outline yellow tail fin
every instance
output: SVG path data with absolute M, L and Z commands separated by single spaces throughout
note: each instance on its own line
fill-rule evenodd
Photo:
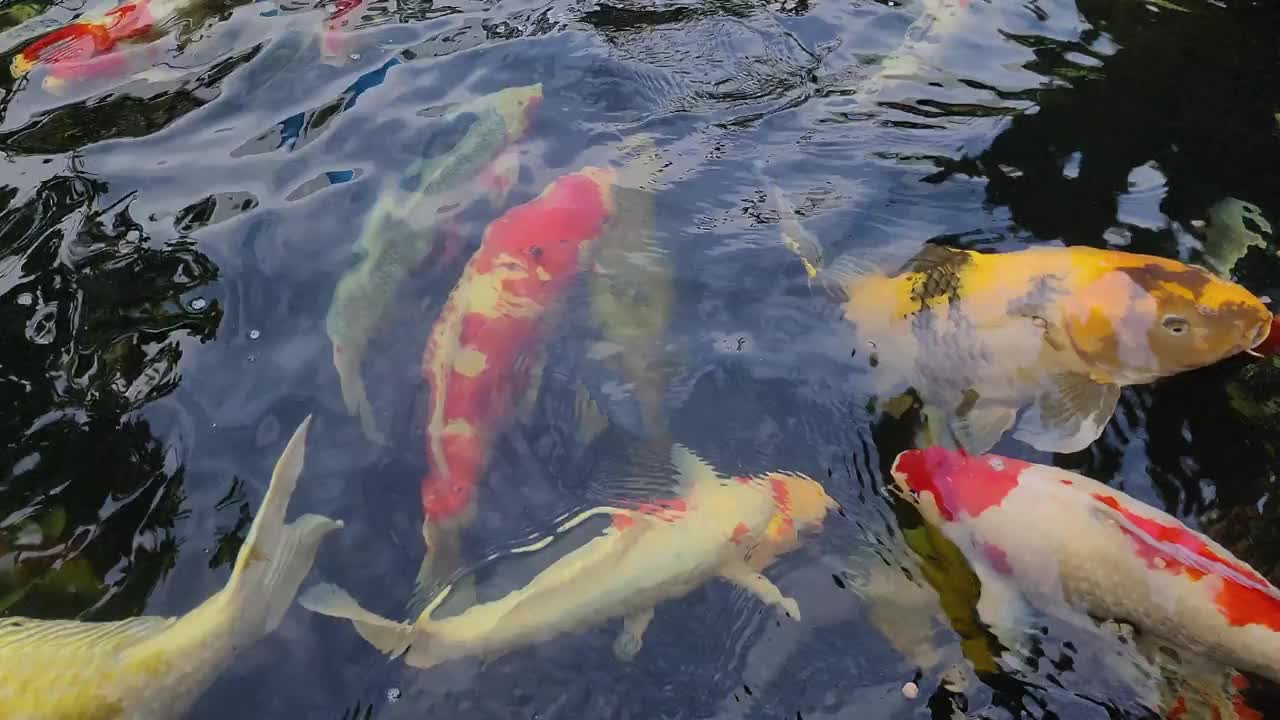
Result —
M 298 587 L 310 570 L 320 541 L 331 531 L 342 527 L 342 522 L 318 515 L 305 515 L 287 525 L 283 524 L 286 511 L 304 464 L 306 436 L 310 421 L 309 415 L 299 426 L 276 464 L 268 490 L 238 557 L 226 591 L 248 615 L 243 618 L 245 626 L 251 626 L 250 617 L 261 622 L 259 630 L 264 633 L 274 630 L 297 594 Z

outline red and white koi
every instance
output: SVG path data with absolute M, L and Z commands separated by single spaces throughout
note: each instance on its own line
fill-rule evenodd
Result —
M 1146 635 L 1192 655 L 1280 681 L 1280 590 L 1225 548 L 1170 515 L 1096 481 L 1065 470 L 992 455 L 972 456 L 938 447 L 900 453 L 891 471 L 899 492 L 966 555 L 982 586 L 977 612 L 996 628 L 1021 598 L 1042 611 L 1090 625 L 1084 615 L 1127 622 Z

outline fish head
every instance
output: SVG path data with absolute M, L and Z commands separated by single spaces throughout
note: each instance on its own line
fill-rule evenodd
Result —
M 1269 335 L 1272 315 L 1260 299 L 1241 286 L 1222 279 L 1205 270 L 1162 258 L 1133 255 L 1141 260 L 1117 264 L 1100 275 L 1072 296 L 1066 324 L 1073 346 L 1089 366 L 1101 370 L 1105 380 L 1124 385 L 1144 382 L 1205 366 L 1261 344 Z
M 494 99 L 494 108 L 502 116 L 507 132 L 508 138 L 513 139 L 524 137 L 532 123 L 535 111 L 543 99 L 543 90 L 541 82 L 530 85 L 508 88 L 498 92 Z
M 822 524 L 827 513 L 837 507 L 836 503 L 825 491 L 822 485 L 805 475 L 796 473 L 771 472 L 764 476 L 772 490 L 774 502 L 781 514 L 785 515 L 794 525 L 796 530 L 802 531 L 817 528 Z
M 1000 506 L 1008 495 L 1019 485 L 1021 473 L 1032 465 L 1026 462 L 994 455 L 969 455 L 961 451 L 934 446 L 929 448 L 908 450 L 899 454 L 892 465 L 891 473 L 899 494 L 918 508 L 927 521 L 935 525 L 975 518 L 987 511 Z
M 522 273 L 534 276 L 543 283 L 572 276 L 580 269 L 585 250 L 593 244 L 609 215 L 612 204 L 612 188 L 617 172 L 607 168 L 588 167 L 574 173 L 560 177 L 550 184 L 538 198 L 508 213 L 495 222 L 484 242 L 493 248 L 494 254 L 514 260 Z

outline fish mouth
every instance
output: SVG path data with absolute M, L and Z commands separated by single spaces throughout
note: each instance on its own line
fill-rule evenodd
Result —
M 1247 348 L 1250 352 L 1268 339 L 1271 329 L 1271 320 L 1269 319 L 1259 323 L 1255 328 L 1251 336 L 1252 340 L 1247 343 Z

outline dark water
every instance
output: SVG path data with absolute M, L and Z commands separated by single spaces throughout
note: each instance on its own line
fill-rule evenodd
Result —
M 674 261 L 675 310 L 668 333 L 684 357 L 668 397 L 675 435 L 727 473 L 787 468 L 817 477 L 845 509 L 818 538 L 769 572 L 806 612 L 803 624 L 783 626 L 746 594 L 715 582 L 659 609 L 638 659 L 625 665 L 611 657 L 612 624 L 482 663 L 418 672 L 384 660 L 343 624 L 294 608 L 277 632 L 245 652 L 198 703 L 191 717 L 750 718 L 950 717 L 955 706 L 975 717 L 1144 717 L 1134 695 L 1100 668 L 1072 629 L 1050 623 L 1029 668 L 972 681 L 957 693 L 939 688 L 939 670 L 920 676 L 921 698 L 908 703 L 899 690 L 918 670 L 874 627 L 856 580 L 869 566 L 913 563 L 882 482 L 887 464 L 912 438 L 904 428 L 870 418 L 846 363 L 838 321 L 779 242 L 756 163 L 791 196 L 832 253 L 886 247 L 908 251 L 932 239 L 988 250 L 1060 241 L 1198 260 L 1197 222 L 1224 196 L 1249 200 L 1280 222 L 1280 5 L 1234 0 L 971 0 L 955 24 L 924 39 L 920 72 L 869 90 L 879 62 L 901 44 L 923 8 L 915 3 L 824 0 L 588 3 L 385 1 L 358 8 L 347 52 L 324 63 L 317 42 L 328 8 L 297 2 L 213 2 L 186 9 L 179 31 L 159 42 L 158 70 L 45 92 L 37 80 L 9 81 L 0 98 L 0 428 L 0 556 L 3 614 L 100 620 L 185 612 L 222 586 L 285 439 L 305 414 L 316 414 L 306 472 L 292 507 L 348 522 L 323 548 L 311 579 L 341 583 L 378 613 L 398 614 L 422 554 L 416 480 L 422 474 L 420 348 L 460 266 L 419 268 L 371 350 L 365 376 L 393 445 L 371 446 L 343 409 L 323 324 L 331 293 L 376 196 L 429 148 L 450 142 L 449 106 L 504 87 L 542 82 L 545 90 L 513 203 L 531 198 L 556 176 L 605 157 L 622 136 L 647 131 L 676 162 L 659 187 L 656 238 Z M 1089 451 L 1056 458 L 1000 447 L 1104 480 L 1203 529 L 1272 579 L 1280 581 L 1280 498 L 1274 497 L 1280 370 L 1237 360 L 1123 393 L 1119 414 Z M 482 517 L 467 538 L 478 553 L 546 529 L 590 484 L 565 409 L 577 383 L 608 383 L 582 356 L 583 313 L 570 311 L 549 342 L 548 376 L 534 419 L 503 436 L 481 490 Z M 2 10 L 4 65 L 28 39 L 73 17 L 81 8 L 24 1 Z M 1271 248 L 1252 248 L 1234 276 L 1257 294 L 1280 297 L 1280 260 Z M 935 606 L 920 614 L 947 665 L 960 661 L 959 639 Z M 471 253 L 487 218 L 477 218 L 464 243 Z

